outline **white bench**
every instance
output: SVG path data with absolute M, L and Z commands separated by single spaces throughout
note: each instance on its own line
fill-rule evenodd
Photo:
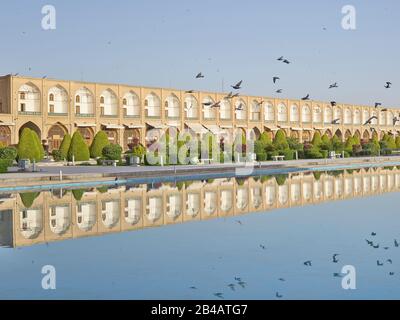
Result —
M 117 162 L 119 161 L 115 160 L 102 160 L 102 165 L 111 165 L 115 167 L 117 166 Z
M 275 156 L 272 156 L 273 161 L 283 161 L 285 157 L 284 155 L 279 155 Z

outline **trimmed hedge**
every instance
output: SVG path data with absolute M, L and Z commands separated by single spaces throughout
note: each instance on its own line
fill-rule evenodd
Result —
M 8 166 L 9 168 L 12 164 L 12 160 L 8 159 L 0 159 L 0 173 L 6 173 L 8 170 Z
M 91 158 L 90 157 L 89 149 L 87 145 L 79 131 L 76 131 L 73 135 L 67 157 L 68 161 L 72 161 L 73 157 L 75 161 L 87 161 Z
M 0 159 L 15 160 L 17 156 L 17 149 L 13 147 L 5 147 L 0 149 Z
M 99 131 L 95 136 L 93 141 L 90 147 L 90 157 L 93 158 L 101 157 L 102 156 L 102 152 L 104 147 L 110 145 L 107 134 L 103 131 Z
M 30 192 L 28 193 L 21 193 L 19 194 L 22 202 L 25 207 L 25 208 L 29 208 L 33 205 L 34 201 L 40 194 L 40 192 Z
M 70 147 L 72 138 L 71 138 L 70 134 L 65 134 L 59 150 L 60 152 L 60 156 L 61 160 L 67 159 L 68 155 L 68 151 Z M 55 159 L 54 159 L 54 160 L 58 161 Z
M 122 147 L 117 144 L 108 144 L 110 145 L 106 145 L 102 150 L 102 154 L 106 160 L 121 160 L 122 148 Z
M 28 128 L 24 128 L 20 136 L 17 152 L 18 159 L 28 159 L 31 161 L 35 161 L 37 162 L 43 159 L 44 154 L 43 147 L 38 145 L 39 138 L 36 133 L 32 130 Z

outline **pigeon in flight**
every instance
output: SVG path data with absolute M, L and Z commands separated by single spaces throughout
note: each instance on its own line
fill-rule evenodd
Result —
M 283 61 L 284 59 L 284 57 L 282 56 L 278 58 L 277 61 Z
M 332 107 L 336 106 L 337 103 L 335 101 L 331 101 L 330 103 Z
M 392 84 L 391 82 L 386 82 L 385 88 L 387 89 L 391 88 Z
M 274 77 L 273 78 L 273 83 L 275 84 L 277 80 L 280 80 L 280 78 L 276 76 Z
M 276 292 L 276 296 L 277 298 L 281 298 L 284 297 L 280 294 L 278 293 L 280 292 Z
M 330 85 L 329 88 L 330 89 L 334 88 L 338 88 L 338 86 L 336 82 L 335 83 Z
M 339 256 L 339 254 L 334 254 L 332 258 L 333 259 L 333 263 L 338 263 L 337 256 Z
M 375 108 L 376 108 L 382 105 L 382 103 L 378 102 L 375 103 Z
M 369 118 L 364 124 L 365 125 L 371 124 L 373 119 L 378 119 L 377 116 L 373 116 Z
M 394 243 L 395 247 L 399 247 L 399 244 L 397 240 L 395 238 Z
M 240 81 L 236 84 L 232 86 L 231 87 L 236 90 L 242 89 L 241 88 L 242 80 Z
M 310 99 L 310 95 L 308 94 L 304 97 L 300 99 L 304 101 L 306 100 L 309 100 Z
M 239 106 L 236 107 L 235 110 L 240 110 L 238 111 L 243 110 L 243 104 L 240 103 Z
M 201 72 L 196 75 L 196 79 L 204 78 L 204 76 Z
M 332 124 L 339 124 L 340 118 L 336 119 L 335 118 L 332 122 Z
M 282 93 L 282 89 L 279 89 L 275 92 L 279 94 Z
M 185 93 L 190 94 L 194 93 L 196 91 L 194 90 L 187 90 L 189 91 L 185 91 Z
M 223 293 L 214 293 L 214 296 L 219 297 L 217 298 L 223 299 Z
M 382 264 L 378 259 L 377 261 L 377 266 L 383 266 L 383 262 Z
M 290 61 L 286 59 L 285 60 L 284 58 L 283 63 L 288 64 L 290 64 Z
M 303 263 L 305 264 L 303 265 L 308 266 L 312 266 L 312 262 L 311 261 L 307 261 Z

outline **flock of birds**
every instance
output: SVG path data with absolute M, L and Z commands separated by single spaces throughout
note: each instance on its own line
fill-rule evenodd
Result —
M 216 102 L 206 102 L 202 104 L 211 108 L 219 108 L 221 104 L 221 100 Z M 371 125 L 373 120 L 378 120 L 378 117 L 374 115 L 367 119 L 363 125 Z M 230 86 L 235 90 L 240 90 L 243 82 L 242 80 L 237 83 Z M 282 56 L 276 60 L 288 65 L 292 62 Z M 239 96 L 241 94 L 237 93 L 233 94 L 231 91 L 224 99 L 231 99 Z M 338 82 L 336 82 L 329 85 L 328 89 L 332 89 L 339 88 Z M 384 88 L 388 89 L 392 89 L 392 82 L 388 81 L 384 84 Z M 273 84 L 277 84 L 281 77 L 277 76 L 273 76 L 272 78 Z M 204 73 L 200 72 L 194 77 L 197 79 L 201 79 L 205 78 Z M 331 124 L 335 125 L 339 124 L 341 120 L 340 117 L 332 120 Z M 400 120 L 400 112 L 398 116 L 394 116 L 393 121 L 393 126 Z M 309 94 L 308 94 L 301 98 L 302 101 L 306 101 L 311 99 Z M 374 106 L 376 109 L 382 106 L 382 102 L 375 102 Z M 243 106 L 241 103 L 235 107 L 235 110 L 243 110 Z M 337 104 L 337 101 L 330 101 L 330 105 L 334 108 Z M 283 89 L 277 89 L 275 92 L 280 95 L 283 91 Z M 379 111 L 383 112 L 387 112 L 389 110 L 387 108 L 383 108 Z M 196 90 L 190 90 L 185 93 L 194 93 Z M 262 105 L 264 101 L 260 101 L 257 105 Z M 370 130 L 373 132 L 375 129 L 371 127 Z
M 240 277 L 235 275 L 234 280 L 235 282 L 230 283 L 226 285 L 231 291 L 236 291 L 236 288 L 240 287 L 245 290 L 247 283 Z M 388 246 L 381 247 L 380 244 L 365 238 L 367 245 L 375 249 L 383 248 L 384 250 L 388 250 L 391 248 Z M 376 260 L 377 267 L 381 267 L 386 264 L 392 266 L 393 264 L 393 258 L 387 258 L 384 260 Z M 332 263 L 336 264 L 340 263 L 338 257 L 341 255 L 338 253 L 334 253 L 332 256 Z M 313 266 L 312 260 L 308 260 L 303 262 L 303 266 L 309 268 Z M 224 299 L 224 292 L 216 292 L 212 294 L 217 298 Z M 341 278 L 346 275 L 339 272 L 333 273 L 333 277 L 337 278 Z M 281 292 L 277 291 L 275 292 L 275 296 L 278 300 L 284 297 L 284 296 Z M 398 248 L 400 245 L 399 240 L 395 239 L 393 241 L 393 248 Z M 263 250 L 267 250 L 267 248 L 263 243 L 258 246 Z M 286 282 L 285 278 L 279 277 L 278 281 L 282 282 Z M 188 289 L 194 290 L 198 290 L 197 286 L 192 286 Z M 372 232 L 371 234 L 372 238 L 377 236 L 377 232 Z M 388 276 L 394 276 L 396 272 L 390 271 Z M 243 225 L 242 221 L 236 220 L 239 225 Z

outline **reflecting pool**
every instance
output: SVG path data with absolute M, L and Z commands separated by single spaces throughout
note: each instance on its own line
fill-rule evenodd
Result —
M 186 181 L 66 190 L 61 189 L 17 194 L 0 194 L 0 298 L 59 299 L 63 298 L 86 299 L 363 299 L 400 299 L 400 217 L 398 208 L 400 185 L 400 171 L 396 166 L 345 171 L 294 173 L 285 175 L 214 179 L 199 181 Z M 42 289 L 42 268 L 47 265 L 54 266 L 56 273 L 56 290 Z M 354 290 L 345 290 L 342 285 L 348 275 L 342 273 L 344 266 L 354 266 Z

